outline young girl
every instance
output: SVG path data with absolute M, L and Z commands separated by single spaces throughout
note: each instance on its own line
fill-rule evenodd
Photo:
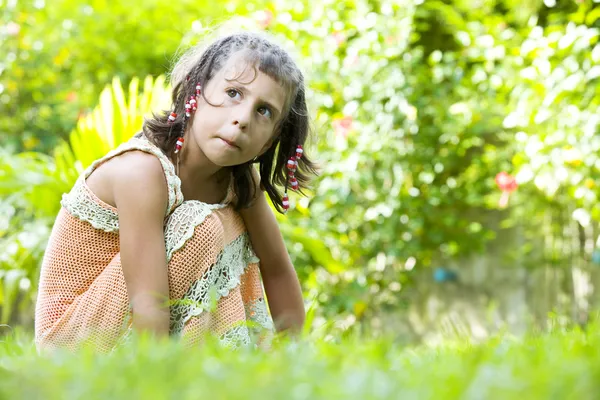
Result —
M 224 343 L 234 346 L 250 344 L 256 327 L 269 331 L 274 327 L 263 297 L 262 279 L 276 328 L 298 330 L 305 321 L 300 286 L 272 212 L 262 192 L 266 191 L 278 211 L 288 209 L 287 189 L 304 187 L 314 169 L 302 148 L 309 132 L 303 75 L 287 53 L 260 34 L 242 33 L 220 38 L 202 51 L 197 47 L 185 54 L 174 68 L 171 79 L 173 90 L 173 109 L 145 121 L 142 132 L 92 164 L 63 198 L 42 264 L 35 324 L 36 345 L 40 351 L 61 348 L 75 349 L 87 342 L 104 351 L 111 351 L 132 330 L 182 338 L 186 344 L 198 344 L 206 333 L 216 334 Z M 275 184 L 286 188 L 283 197 Z M 260 178 L 253 165 L 259 164 Z

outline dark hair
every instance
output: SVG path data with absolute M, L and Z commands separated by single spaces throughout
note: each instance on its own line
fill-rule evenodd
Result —
M 248 207 L 256 195 L 255 190 L 256 186 L 251 169 L 253 163 L 258 162 L 261 179 L 260 185 L 267 193 L 278 211 L 282 213 L 282 195 L 275 185 L 283 186 L 287 184 L 287 160 L 296 154 L 297 145 L 304 145 L 309 133 L 309 124 L 303 74 L 287 52 L 261 34 L 250 32 L 243 32 L 226 36 L 216 40 L 205 49 L 197 46 L 187 51 L 179 60 L 173 69 L 171 76 L 173 110 L 162 111 L 144 122 L 143 130 L 147 137 L 151 140 L 168 155 L 172 154 L 177 139 L 186 128 L 185 101 L 195 94 L 198 82 L 203 88 L 225 64 L 230 57 L 240 54 L 247 63 L 281 84 L 289 93 L 280 121 L 276 127 L 275 138 L 272 145 L 263 155 L 247 163 L 231 167 L 234 179 L 234 188 L 237 199 L 236 209 Z M 295 173 L 301 193 L 309 181 L 309 176 L 317 172 L 305 149 Z M 169 123 L 168 117 L 172 111 L 178 115 L 173 123 Z

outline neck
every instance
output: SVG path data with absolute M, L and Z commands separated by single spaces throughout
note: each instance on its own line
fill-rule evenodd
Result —
M 189 135 L 180 153 L 174 156 L 173 160 L 176 167 L 176 172 L 182 183 L 182 187 L 187 188 L 207 187 L 209 183 L 221 182 L 228 174 L 228 168 L 224 168 L 216 165 L 209 160 Z

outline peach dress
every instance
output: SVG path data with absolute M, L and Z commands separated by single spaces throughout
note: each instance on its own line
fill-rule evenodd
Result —
M 66 348 L 74 350 L 87 343 L 104 352 L 110 351 L 125 341 L 131 331 L 131 310 L 120 258 L 118 213 L 117 209 L 99 199 L 86 184 L 86 179 L 99 165 L 113 157 L 128 151 L 142 151 L 156 156 L 161 162 L 165 175 L 169 196 L 168 208 L 165 213 L 164 233 L 169 280 L 170 300 L 170 335 L 182 339 L 186 345 L 200 344 L 207 333 L 217 335 L 223 344 L 234 347 L 265 343 L 273 332 L 273 323 L 267 309 L 258 265 L 259 261 L 253 251 L 243 221 L 232 205 L 233 192 L 231 187 L 223 203 L 214 205 L 192 200 L 184 200 L 174 166 L 161 150 L 143 136 L 135 136 L 91 165 L 78 179 L 70 192 L 64 196 L 43 258 L 35 316 L 35 340 L 38 351 Z

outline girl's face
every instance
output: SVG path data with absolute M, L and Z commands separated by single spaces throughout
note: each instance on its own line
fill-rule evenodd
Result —
M 270 77 L 235 57 L 231 57 L 222 69 L 211 79 L 203 90 L 208 103 L 200 95 L 197 100 L 197 110 L 194 114 L 190 132 L 192 139 L 208 159 L 217 166 L 224 167 L 242 164 L 254 159 L 269 148 L 274 138 L 275 128 L 285 105 L 286 95 L 285 89 Z

